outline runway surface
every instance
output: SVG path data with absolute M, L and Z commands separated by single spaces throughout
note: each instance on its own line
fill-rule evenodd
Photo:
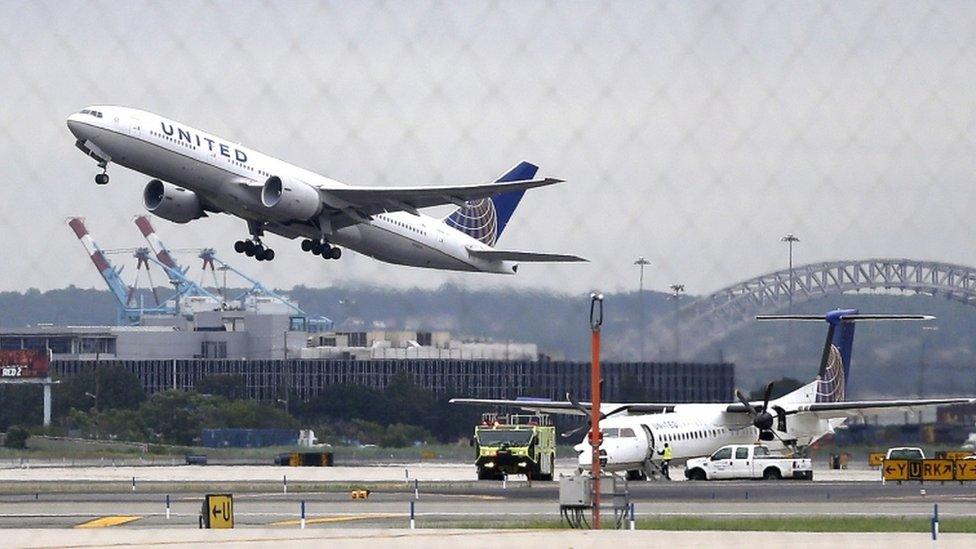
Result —
M 59 547 L 80 548 L 111 546 L 115 548 L 174 547 L 196 547 L 205 543 L 250 547 L 278 546 L 299 547 L 413 547 L 426 549 L 431 547 L 460 546 L 471 549 L 505 546 L 528 548 L 574 547 L 579 548 L 640 548 L 665 546 L 674 549 L 705 547 L 722 547 L 726 549 L 755 549 L 759 547 L 786 547 L 834 549 L 838 546 L 855 547 L 884 547 L 889 546 L 918 547 L 927 545 L 942 548 L 967 548 L 973 546 L 973 535 L 941 534 L 937 543 L 932 542 L 927 534 L 881 533 L 824 534 L 814 533 L 742 532 L 596 531 L 540 530 L 529 531 L 507 530 L 438 530 L 358 529 L 309 530 L 257 529 L 214 531 L 190 530 L 117 530 L 15 530 L 4 532 L 5 545 L 12 547 L 37 548 Z
M 101 466 L 64 466 L 57 462 L 34 462 L 0 469 L 0 482 L 48 481 L 107 481 L 126 482 L 135 477 L 138 482 L 171 482 L 176 481 L 205 482 L 217 479 L 222 481 L 279 482 L 286 476 L 289 480 L 316 482 L 384 482 L 417 479 L 421 481 L 470 481 L 476 478 L 474 466 L 467 463 L 439 463 L 435 462 L 325 467 L 289 467 L 256 465 L 158 466 L 113 466 L 110 461 Z M 880 474 L 877 470 L 862 469 L 841 471 L 819 470 L 815 472 L 815 481 L 843 480 L 879 480 Z M 563 474 L 570 475 L 575 469 L 575 460 L 560 460 L 556 465 L 556 476 Z M 684 481 L 682 467 L 674 467 L 672 477 L 677 481 Z
M 640 547 L 666 545 L 673 547 L 715 546 L 752 548 L 762 546 L 836 547 L 839 542 L 868 547 L 896 543 L 916 545 L 930 543 L 929 534 L 821 534 L 749 532 L 578 531 L 542 529 L 559 524 L 558 483 L 512 479 L 506 482 L 473 480 L 473 467 L 468 464 L 416 464 L 321 468 L 258 466 L 41 467 L 0 469 L 0 525 L 4 547 L 193 546 L 206 541 L 249 546 L 278 545 L 359 547 L 378 544 L 416 547 L 445 542 L 470 547 L 497 547 L 501 541 L 524 547 Z M 836 516 L 889 516 L 928 519 L 936 502 L 942 518 L 976 517 L 976 484 L 880 483 L 877 471 L 816 471 L 816 481 L 745 481 L 685 482 L 678 467 L 675 481 L 628 482 L 629 499 L 635 504 L 637 518 L 687 516 L 734 520 L 745 517 Z M 235 531 L 198 530 L 205 493 L 231 493 L 234 497 Z M 976 536 L 942 535 L 939 547 L 976 546 Z M 367 500 L 352 500 L 349 490 L 357 486 L 372 490 Z M 408 530 L 411 502 L 414 506 L 416 530 Z M 302 502 L 305 508 L 305 530 L 300 529 Z M 572 468 L 568 462 L 559 468 L 568 474 Z M 606 508 L 604 517 L 613 517 L 613 508 Z M 505 530 L 514 526 L 537 529 Z
M 297 526 L 304 500 L 308 526 L 406 527 L 411 501 L 414 505 L 418 524 L 433 526 L 475 523 L 500 526 L 513 521 L 558 521 L 558 482 L 468 481 L 472 467 L 465 465 L 413 466 L 404 467 L 291 468 L 287 467 L 169 467 L 6 470 L 0 484 L 0 527 L 74 527 L 92 520 L 107 519 L 95 526 L 126 528 L 196 527 L 205 493 L 234 493 L 236 522 L 240 527 Z M 627 487 L 638 517 L 682 515 L 718 517 L 816 515 L 853 516 L 931 516 L 933 503 L 939 503 L 942 517 L 976 516 L 976 484 L 899 484 L 859 480 L 861 472 L 837 471 L 830 476 L 839 480 L 802 481 L 630 482 Z M 368 500 L 352 500 L 349 491 L 353 486 L 371 489 Z M 167 495 L 170 502 L 170 516 L 166 518 Z M 30 473 L 18 480 L 16 472 Z M 420 480 L 446 477 L 455 480 Z M 281 476 L 290 476 L 286 486 Z

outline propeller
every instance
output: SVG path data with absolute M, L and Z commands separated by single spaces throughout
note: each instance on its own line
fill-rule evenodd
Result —
M 737 390 L 735 392 L 736 397 L 746 408 L 747 412 L 751 417 L 753 426 L 759 430 L 759 439 L 765 441 L 771 441 L 778 437 L 772 429 L 775 419 L 774 415 L 768 411 L 768 406 L 774 383 L 769 381 L 764 390 L 763 403 L 761 410 L 757 412 L 753 406 L 741 391 Z
M 768 442 L 777 440 L 795 453 L 798 451 L 795 439 L 785 440 L 777 433 L 777 429 L 781 428 L 785 431 L 785 411 L 781 408 L 777 406 L 773 408 L 774 413 L 769 412 L 769 402 L 773 386 L 773 382 L 769 382 L 764 389 L 763 404 L 761 410 L 757 412 L 753 406 L 739 390 L 735 390 L 736 397 L 745 407 L 752 420 L 752 425 L 759 430 L 759 440 Z M 783 421 L 775 430 L 773 427 L 777 415 Z
M 567 391 L 566 398 L 575 408 L 581 412 L 583 416 L 589 418 L 591 412 L 590 409 L 584 406 L 569 393 Z M 586 430 L 590 427 L 590 421 L 586 422 L 571 430 L 560 434 L 561 437 L 568 438 Z M 607 413 L 600 412 L 600 421 L 608 417 L 628 410 L 628 406 L 622 406 Z M 603 380 L 600 381 L 602 387 Z
M 580 411 L 584 417 L 590 417 L 590 410 L 580 404 L 580 402 L 574 398 L 571 394 L 567 392 L 566 395 L 567 400 L 573 405 L 573 407 Z M 567 432 L 561 433 L 560 437 L 569 438 L 579 433 L 584 431 L 590 427 L 590 422 L 587 421 L 577 427 Z M 606 415 L 601 413 L 601 414 L 601 421 Z

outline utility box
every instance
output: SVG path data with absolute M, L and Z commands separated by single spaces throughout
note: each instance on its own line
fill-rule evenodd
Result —
M 578 474 L 573 476 L 560 475 L 559 480 L 559 504 L 561 508 L 588 508 L 592 506 L 592 481 L 591 477 L 587 475 Z

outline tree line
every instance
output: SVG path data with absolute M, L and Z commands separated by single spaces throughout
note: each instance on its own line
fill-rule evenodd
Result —
M 177 445 L 198 445 L 204 428 L 313 428 L 321 441 L 337 444 L 372 444 L 388 447 L 398 447 L 419 443 L 450 442 L 469 435 L 481 411 L 447 404 L 447 400 L 421 388 L 405 373 L 396 374 L 383 391 L 356 385 L 339 385 L 326 388 L 322 394 L 307 402 L 300 402 L 295 394 L 272 404 L 244 398 L 244 377 L 237 375 L 213 375 L 198 380 L 193 391 L 167 390 L 148 397 L 136 375 L 116 365 L 105 365 L 67 377 L 53 387 L 53 418 L 48 433 L 90 438 Z M 33 432 L 42 432 L 41 387 L 25 385 L 0 386 L 0 430 L 7 432 L 16 427 L 28 428 Z

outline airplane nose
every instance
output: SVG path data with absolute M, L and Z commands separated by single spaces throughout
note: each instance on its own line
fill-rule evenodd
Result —
M 66 123 L 69 130 L 76 138 L 80 139 L 84 139 L 83 135 L 84 129 L 84 124 L 79 120 L 80 116 L 76 114 L 73 114 L 67 118 Z

